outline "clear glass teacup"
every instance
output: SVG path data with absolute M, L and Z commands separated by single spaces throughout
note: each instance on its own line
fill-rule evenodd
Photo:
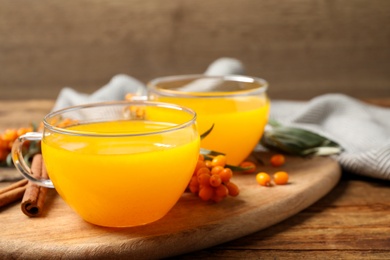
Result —
M 191 108 L 197 112 L 197 120 L 200 133 L 205 132 L 214 126 L 210 134 L 201 141 L 201 147 L 211 150 L 225 153 L 229 164 L 238 165 L 249 156 L 259 141 L 263 133 L 265 126 L 268 121 L 270 102 L 266 92 L 269 84 L 264 79 L 246 76 L 235 75 L 223 76 L 189 75 L 180 75 L 157 78 L 148 83 L 148 99 L 158 101 L 172 103 Z
M 125 102 L 119 101 L 74 106 L 53 112 L 44 117 L 44 131 L 28 133 L 20 137 L 13 146 L 12 157 L 15 165 L 24 177 L 42 186 L 55 188 L 62 198 L 86 221 L 97 225 L 113 227 L 127 227 L 145 224 L 161 219 L 176 204 L 190 180 L 198 159 L 200 142 L 196 122 L 196 114 L 193 110 L 172 104 L 144 101 Z M 23 158 L 22 149 L 23 143 L 28 140 L 40 140 L 44 162 L 50 179 L 37 179 L 32 176 L 31 170 Z

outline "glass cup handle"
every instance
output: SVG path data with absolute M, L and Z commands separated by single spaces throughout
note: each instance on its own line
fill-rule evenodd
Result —
M 34 177 L 30 167 L 27 164 L 24 159 L 22 152 L 22 147 L 24 142 L 27 141 L 38 141 L 42 140 L 43 134 L 38 132 L 29 132 L 17 138 L 14 143 L 12 149 L 12 159 L 16 168 L 23 176 L 23 177 L 36 184 L 40 186 L 46 187 L 49 188 L 54 188 L 54 186 L 51 180 L 49 179 L 38 179 Z

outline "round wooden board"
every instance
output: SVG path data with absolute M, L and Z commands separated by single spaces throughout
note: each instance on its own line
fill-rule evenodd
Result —
M 190 193 L 185 193 L 176 205 L 163 219 L 148 225 L 123 229 L 98 227 L 88 223 L 79 218 L 64 202 L 54 190 L 50 190 L 46 201 L 44 215 L 38 218 L 29 218 L 22 213 L 18 203 L 0 209 L 1 228 L 0 233 L 0 258 L 52 258 L 110 258 L 121 259 L 162 258 L 187 253 L 230 241 L 263 229 L 279 222 L 301 211 L 328 193 L 337 183 L 341 175 L 339 164 L 330 158 L 318 157 L 307 159 L 292 157 L 287 157 L 287 164 L 279 169 L 267 166 L 260 166 L 258 170 L 267 171 L 271 174 L 277 170 L 287 170 L 290 175 L 289 183 L 285 185 L 266 187 L 259 186 L 256 182 L 254 174 L 235 174 L 233 180 L 240 188 L 240 195 L 236 197 L 229 197 L 217 204 L 204 202 Z M 267 163 L 270 153 L 254 153 L 251 157 L 260 157 Z

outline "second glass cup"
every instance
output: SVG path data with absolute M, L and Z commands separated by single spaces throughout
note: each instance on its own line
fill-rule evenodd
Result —
M 201 141 L 201 147 L 207 149 L 224 153 L 229 164 L 238 165 L 248 157 L 259 141 L 263 133 L 265 126 L 268 121 L 270 102 L 266 92 L 269 84 L 263 79 L 253 77 L 233 75 L 224 76 L 186 75 L 157 78 L 148 83 L 148 99 L 150 100 L 177 104 L 195 110 L 198 116 L 197 121 L 200 133 L 204 133 L 214 125 L 213 129 L 209 135 Z

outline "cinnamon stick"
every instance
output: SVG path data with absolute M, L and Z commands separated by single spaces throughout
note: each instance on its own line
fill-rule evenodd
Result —
M 41 215 L 43 211 L 44 203 L 46 195 L 48 188 L 43 187 L 36 184 L 32 182 L 29 182 L 23 197 L 21 206 L 22 212 L 26 215 L 30 217 L 36 217 Z M 31 168 L 32 173 L 33 171 L 33 176 L 39 179 L 43 178 L 47 180 L 48 176 L 41 154 L 38 154 L 33 157 Z
M 23 179 L 6 187 L 0 190 L 0 207 L 7 205 L 13 202 L 22 198 L 25 192 L 28 181 L 27 179 Z

